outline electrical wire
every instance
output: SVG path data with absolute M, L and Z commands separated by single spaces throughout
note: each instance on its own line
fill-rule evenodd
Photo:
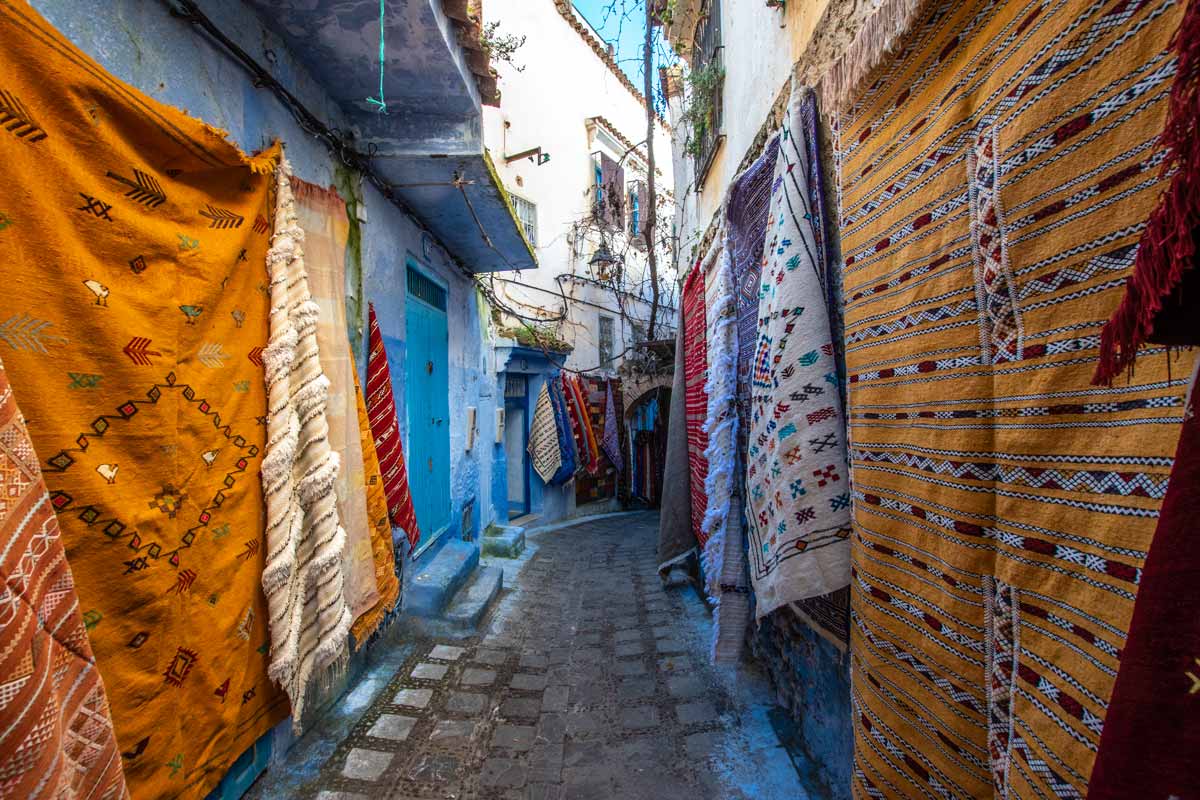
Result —
M 194 0 L 163 0 L 170 14 L 198 28 L 230 54 L 251 76 L 256 87 L 270 90 L 291 115 L 302 130 L 320 141 L 343 166 L 358 173 L 385 198 L 413 220 L 425 232 L 436 238 L 435 234 L 422 224 L 417 214 L 395 191 L 395 187 L 378 173 L 372 165 L 377 148 L 369 143 L 365 153 L 354 147 L 349 138 L 337 127 L 328 125 L 314 114 L 261 64 L 227 35 L 202 11 Z M 449 260 L 484 297 L 493 308 L 525 323 L 540 324 L 567 321 L 570 302 L 562 288 L 561 280 L 556 280 L 563 309 L 550 317 L 530 317 L 513 308 L 496 294 L 491 274 L 486 283 L 480 276 L 464 267 L 457 259 L 450 256 Z M 471 182 L 456 173 L 450 184 L 459 189 L 485 244 L 499 255 L 510 269 L 519 271 L 494 244 L 484 228 L 465 188 Z M 386 0 L 380 0 L 380 93 L 378 99 L 366 98 L 386 114 L 386 102 L 384 96 L 384 78 L 386 55 L 384 36 Z M 620 317 L 631 320 L 621 301 L 622 291 L 614 285 L 613 289 Z M 606 368 L 599 365 L 589 370 L 563 369 L 568 372 L 584 374 Z M 638 347 L 636 342 L 611 358 L 620 358 Z M 549 357 L 550 351 L 543 347 L 542 352 Z

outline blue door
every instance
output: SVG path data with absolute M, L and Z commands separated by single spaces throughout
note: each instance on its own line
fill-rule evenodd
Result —
M 406 326 L 407 345 L 406 366 L 406 398 L 410 461 L 409 468 L 410 486 L 421 535 L 418 550 L 447 528 L 451 518 L 450 481 L 450 420 L 449 411 L 447 291 L 408 263 L 407 271 Z
M 508 497 L 508 516 L 510 520 L 529 514 L 528 446 L 528 377 L 520 374 L 507 374 L 505 380 L 505 415 L 504 440 L 507 471 Z

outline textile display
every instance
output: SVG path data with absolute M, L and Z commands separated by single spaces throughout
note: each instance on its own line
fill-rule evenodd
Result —
M 1196 127 L 1200 112 L 1200 3 L 1191 0 L 1170 46 L 1178 60 L 1177 73 L 1172 87 L 1167 120 L 1157 145 L 1164 159 L 1159 169 L 1163 176 L 1170 176 L 1170 184 L 1159 198 L 1142 235 L 1122 301 L 1101 332 L 1100 358 L 1093 381 L 1108 384 L 1123 371 L 1132 370 L 1138 347 L 1146 341 L 1177 346 L 1195 345 L 1196 320 L 1193 313 L 1200 291 L 1200 272 L 1197 267 L 1200 232 L 1200 140 Z
M 793 91 L 782 128 L 774 176 L 760 294 L 757 342 L 753 365 L 750 425 L 746 470 L 748 551 L 758 620 L 783 604 L 830 593 L 850 583 L 849 493 L 844 424 L 840 403 L 825 287 L 824 240 L 815 224 L 818 198 L 812 176 L 814 169 L 801 110 L 811 91 L 798 85 Z
M 659 524 L 658 558 L 660 575 L 689 557 L 696 551 L 697 545 L 693 527 L 689 468 L 688 435 L 686 420 L 684 366 L 684 327 L 680 325 L 676 333 L 674 368 L 667 420 L 666 448 L 664 458 Z
M 740 658 L 750 611 L 750 603 L 746 555 L 742 527 L 742 503 L 738 480 L 736 387 L 737 383 L 737 301 L 729 248 L 717 245 L 714 252 L 701 266 L 705 275 L 706 337 L 709 368 L 704 389 L 707 397 L 707 408 L 704 428 L 707 444 L 704 454 L 708 469 L 705 479 L 706 510 L 700 526 L 705 540 L 700 556 L 705 579 L 705 591 L 714 604 L 712 658 L 715 663 L 736 663 Z
M 576 456 L 577 464 L 577 474 L 593 469 L 590 465 L 591 459 L 584 424 L 585 413 L 581 409 L 570 377 L 563 375 L 561 379 L 564 403 L 572 435 L 572 441 Z
M 618 472 L 622 472 L 624 468 L 624 461 L 621 450 L 620 439 L 620 424 L 617 416 L 611 379 L 606 384 L 606 394 L 604 410 L 604 425 L 602 439 L 602 447 L 609 460 Z
M 420 533 L 410 489 L 399 428 L 387 355 L 381 332 L 373 305 L 368 303 L 367 408 L 392 523 L 404 531 L 411 551 L 419 541 Z
M 1200 605 L 1200 553 L 1195 534 L 1200 508 L 1200 419 L 1197 415 L 1196 374 L 1193 370 L 1189 401 L 1185 408 L 1182 431 L 1157 527 L 1145 562 L 1130 627 L 1108 709 L 1087 794 L 1093 800 L 1115 800 L 1134 797 L 1194 799 L 1200 796 L 1200 767 L 1194 755 L 1200 751 L 1200 726 L 1196 718 L 1196 695 L 1200 693 L 1200 619 L 1195 612 Z
M 316 679 L 315 689 L 323 694 L 346 664 L 348 638 L 352 617 L 344 595 L 345 574 L 343 556 L 347 537 L 338 517 L 335 487 L 341 459 L 329 446 L 329 430 L 325 415 L 329 381 L 321 369 L 316 329 L 320 311 L 309 292 L 304 252 L 305 234 L 298 224 L 291 184 L 291 170 L 285 156 L 277 167 L 275 225 L 267 261 L 270 284 L 269 342 L 263 353 L 268 397 L 267 438 L 262 467 L 262 481 L 266 505 L 266 563 L 262 578 L 269 611 L 270 653 L 269 676 L 287 692 L 291 701 L 293 731 L 300 733 L 311 680 Z
M 383 480 L 375 447 L 364 397 L 359 384 L 357 372 L 353 372 L 353 382 L 363 464 L 364 486 L 375 579 L 379 597 L 375 604 L 355 620 L 351 628 L 356 648 L 360 648 L 380 626 L 389 613 L 395 610 L 399 598 L 401 586 L 392 535 L 392 529 Z
M 779 146 L 778 135 L 770 139 L 761 155 L 730 184 L 727 212 L 728 240 L 737 300 L 738 387 L 740 422 L 739 434 L 744 446 L 748 424 L 752 356 L 757 342 L 758 310 L 761 274 L 772 182 Z
M 600 471 L 599 453 L 585 395 L 579 377 L 564 377 L 564 384 L 571 407 L 575 427 L 580 445 L 581 462 L 588 474 L 595 475 Z
M 573 478 L 578 466 L 568 409 L 562 387 L 561 375 L 548 380 L 548 388 L 553 409 L 556 432 L 561 460 L 561 465 L 550 481 L 551 485 L 562 485 Z
M 263 496 L 256 475 L 265 441 L 261 347 L 267 343 L 266 252 L 270 227 L 269 178 L 278 150 L 248 158 L 213 129 L 118 82 L 22 2 L 0 1 L 0 64 L 5 102 L 20 113 L 0 127 L 0 151 L 6 178 L 0 246 L 6 289 L 0 296 L 0 349 L 16 400 L 23 410 L 58 521 L 96 664 L 104 682 L 132 797 L 204 798 L 244 751 L 288 713 L 287 697 L 267 678 L 267 612 L 260 581 L 264 562 Z
M 335 486 L 339 520 L 346 534 L 344 557 L 345 597 L 353 618 L 357 619 L 377 604 L 379 599 L 367 506 L 355 387 L 356 370 L 347 335 L 345 307 L 345 253 L 349 224 L 344 201 L 334 192 L 293 177 L 291 183 L 298 225 L 304 232 L 304 259 L 310 293 L 320 312 L 317 319 L 316 336 L 322 373 L 330 380 L 325 415 L 329 429 L 329 446 L 342 459 Z
M 1167 485 L 1192 356 L 1168 364 L 1160 348 L 1147 350 L 1133 377 L 1112 388 L 1091 386 L 1103 324 L 1117 306 L 1148 218 L 1165 186 L 1156 143 L 1164 123 L 1176 59 L 1167 47 L 1183 13 L 1180 2 L 1038 2 L 947 1 L 930 4 L 905 36 L 901 54 L 882 62 L 853 105 L 842 108 L 836 122 L 854 504 L 851 666 L 855 727 L 854 791 L 857 796 L 1084 797 L 1145 558 Z
M 707 418 L 707 397 L 705 390 L 707 363 L 705 279 L 702 271 L 697 264 L 685 278 L 682 297 L 684 349 L 683 367 L 685 390 L 684 394 L 691 510 L 692 535 L 702 552 L 708 540 L 702 526 L 707 507 L 706 489 L 708 465 L 705 457 L 708 441 L 705 425 Z
M 0 641 L 5 642 L 0 658 L 0 798 L 27 800 L 70 797 L 85 800 L 103 800 L 128 797 L 120 754 L 102 678 L 96 669 L 56 517 L 24 422 L 0 361 L 0 587 Z
M 586 375 L 575 376 L 576 390 L 584 409 L 585 429 L 590 434 L 596 465 L 595 470 L 576 477 L 576 501 L 578 505 L 605 499 L 616 497 L 618 488 L 617 473 L 609 458 L 601 446 L 604 425 L 608 384 L 605 379 Z M 619 382 L 614 381 L 612 387 L 617 417 L 621 416 L 621 408 Z
M 544 483 L 548 483 L 560 467 L 562 462 L 552 402 L 547 384 L 543 383 L 539 392 L 529 430 L 528 449 L 532 466 Z
M 842 424 L 844 429 L 848 422 L 844 415 L 846 405 L 844 323 L 842 316 L 843 301 L 841 282 L 841 265 L 829 234 L 834 227 L 826 205 L 826 178 L 821 156 L 821 138 L 816 96 L 812 91 L 802 94 L 800 105 L 800 120 L 804 130 L 804 141 L 807 151 L 812 202 L 813 226 L 820 262 L 826 276 L 825 288 L 836 369 L 839 407 L 843 413 Z M 828 594 L 799 599 L 792 603 L 792 610 L 818 633 L 844 652 L 849 643 L 850 592 L 845 587 Z

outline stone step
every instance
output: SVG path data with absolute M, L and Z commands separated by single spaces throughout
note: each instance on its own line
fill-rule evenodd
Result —
M 503 570 L 499 567 L 482 567 L 476 571 L 472 581 L 458 592 L 444 616 L 445 622 L 451 627 L 463 631 L 474 631 L 484 616 L 498 597 L 503 585 Z
M 436 554 L 431 561 L 421 568 L 411 580 L 407 592 L 405 612 L 417 617 L 432 618 L 439 617 L 475 572 L 479 559 L 479 549 L 469 542 L 451 541 L 444 545 Z
M 489 526 L 484 535 L 481 542 L 483 555 L 504 558 L 517 558 L 525 548 L 525 532 L 523 527 L 515 526 Z

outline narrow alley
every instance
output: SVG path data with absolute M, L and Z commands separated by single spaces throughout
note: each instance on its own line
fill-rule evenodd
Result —
M 641 513 L 595 519 L 534 534 L 520 562 L 504 561 L 514 580 L 475 638 L 423 638 L 411 642 L 390 681 L 364 683 L 375 695 L 363 709 L 363 698 L 349 697 L 330 714 L 346 718 L 315 733 L 277 770 L 267 774 L 248 797 L 257 800 L 286 797 L 326 800 L 479 798 L 483 800 L 694 800 L 699 797 L 738 800 L 804 800 L 795 763 L 769 719 L 773 709 L 765 675 L 748 664 L 734 673 L 708 667 L 708 611 L 691 588 L 664 590 L 654 567 L 658 515 Z
M 1200 0 L 0 0 L 0 800 L 1200 800 L 1200 414 Z

